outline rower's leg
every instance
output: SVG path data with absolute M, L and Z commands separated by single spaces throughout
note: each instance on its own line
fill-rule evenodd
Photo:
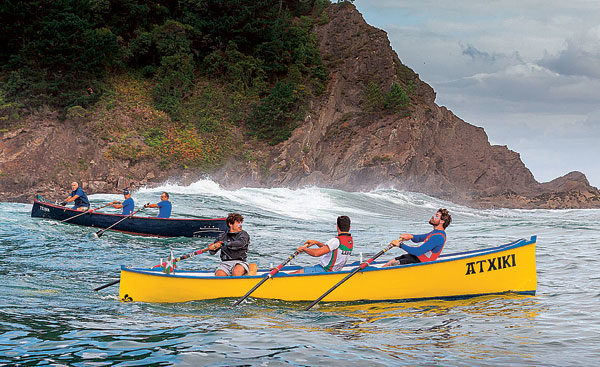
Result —
M 384 267 L 395 266 L 400 265 L 400 261 L 395 259 L 393 259 L 389 261 L 384 265 Z
M 228 274 L 224 271 L 220 269 L 219 269 L 215 272 L 215 276 L 228 276 Z
M 234 268 L 232 274 L 234 276 L 242 276 L 246 273 L 246 269 L 241 265 L 237 264 Z

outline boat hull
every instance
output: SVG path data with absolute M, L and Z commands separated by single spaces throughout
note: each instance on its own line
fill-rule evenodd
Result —
M 521 240 L 494 248 L 442 256 L 435 262 L 380 268 L 383 263 L 375 263 L 350 278 L 326 297 L 323 301 L 371 301 L 460 298 L 509 292 L 535 294 L 537 283 L 535 256 L 536 236 L 528 240 Z M 240 298 L 262 279 L 264 275 L 237 277 L 214 277 L 211 272 L 177 272 L 170 275 L 151 269 L 134 269 L 122 266 L 119 297 L 122 301 L 162 302 L 181 302 L 221 298 Z M 359 265 L 356 263 L 340 272 L 317 274 L 301 274 L 289 275 L 282 272 L 295 270 L 299 267 L 287 267 L 252 293 L 252 297 L 290 301 L 311 301 L 317 299 Z
M 226 225 L 225 218 L 208 219 L 164 218 L 132 216 L 111 228 L 111 230 L 137 235 L 164 237 L 215 237 L 226 230 Z M 102 229 L 109 227 L 127 216 L 116 214 L 97 213 L 97 212 L 88 213 L 74 217 L 82 212 L 65 207 L 42 201 L 34 200 L 31 216 L 37 218 L 43 218 L 63 221 L 70 218 L 74 218 L 64 222 L 67 223 Z

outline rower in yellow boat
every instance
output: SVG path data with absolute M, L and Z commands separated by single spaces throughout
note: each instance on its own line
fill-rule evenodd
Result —
M 337 229 L 338 235 L 328 241 L 324 244 L 315 240 L 308 240 L 301 246 L 297 248 L 297 251 L 304 252 L 313 257 L 320 257 L 319 264 L 309 267 L 305 267 L 293 273 L 303 273 L 310 274 L 323 273 L 333 271 L 338 271 L 342 269 L 352 254 L 353 246 L 353 240 L 350 232 L 350 218 L 347 216 L 339 216 L 337 219 Z M 318 246 L 315 248 L 309 248 L 314 245 Z
M 402 248 L 408 253 L 397 257 L 387 262 L 383 267 L 415 263 L 434 261 L 438 258 L 441 253 L 446 241 L 446 235 L 445 230 L 451 223 L 451 216 L 447 209 L 440 208 L 436 213 L 428 222 L 434 227 L 431 232 L 424 234 L 416 235 L 405 233 L 401 234 L 398 240 L 390 241 L 393 246 Z M 419 246 L 409 246 L 401 242 L 411 240 L 415 243 L 423 243 Z
M 226 219 L 226 223 L 228 227 L 228 231 L 219 235 L 216 242 L 208 246 L 211 255 L 213 255 L 220 250 L 221 263 L 214 274 L 217 276 L 243 276 L 249 272 L 249 264 L 246 262 L 248 247 L 250 243 L 250 238 L 248 233 L 242 229 L 242 223 L 244 219 L 242 215 L 238 213 L 230 213 Z

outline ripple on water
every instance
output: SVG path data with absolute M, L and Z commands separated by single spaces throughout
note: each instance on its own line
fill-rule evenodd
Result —
M 427 221 L 436 208 L 446 206 L 455 214 L 448 234 L 447 252 L 472 250 L 537 235 L 538 290 L 536 296 L 503 295 L 452 301 L 324 303 L 304 313 L 305 303 L 260 300 L 251 298 L 235 309 L 230 308 L 233 300 L 196 301 L 179 304 L 119 303 L 117 285 L 97 293 L 91 289 L 118 277 L 120 265 L 151 266 L 170 253 L 183 254 L 208 245 L 212 239 L 168 239 L 142 238 L 111 232 L 97 239 L 89 238 L 90 229 L 30 218 L 31 205 L 0 203 L 0 291 L 3 296 L 0 311 L 0 365 L 106 365 L 299 365 L 361 366 L 418 365 L 533 365 L 540 366 L 595 365 L 599 359 L 597 334 L 600 330 L 598 268 L 600 233 L 588 219 L 600 215 L 600 211 L 575 210 L 571 211 L 475 210 L 419 195 L 384 189 L 364 194 L 321 189 L 287 190 L 247 189 L 232 193 L 205 182 L 191 187 L 174 187 L 175 215 L 222 215 L 235 210 L 245 214 L 244 228 L 251 234 L 250 256 L 262 267 L 279 263 L 307 238 L 325 241 L 335 234 L 335 216 L 349 212 L 358 253 L 374 254 L 399 233 L 428 231 Z M 180 263 L 184 269 L 215 269 L 217 256 L 198 256 Z M 158 188 L 134 193 L 138 202 L 155 201 Z M 96 204 L 120 198 L 109 194 L 90 198 Z M 298 256 L 295 265 L 313 264 L 316 259 Z M 312 209 L 312 196 L 317 196 L 321 211 Z

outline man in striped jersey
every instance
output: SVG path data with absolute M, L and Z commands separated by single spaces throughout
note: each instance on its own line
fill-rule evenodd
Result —
M 293 273 L 302 273 L 311 274 L 322 273 L 341 270 L 351 255 L 353 248 L 353 240 L 349 232 L 350 228 L 350 218 L 347 216 L 339 216 L 337 219 L 337 229 L 338 235 L 328 241 L 324 244 L 315 240 L 308 240 L 301 246 L 296 249 L 299 251 L 304 252 L 313 257 L 320 257 L 319 264 L 311 267 L 305 267 Z M 315 244 L 317 248 L 309 248 Z

